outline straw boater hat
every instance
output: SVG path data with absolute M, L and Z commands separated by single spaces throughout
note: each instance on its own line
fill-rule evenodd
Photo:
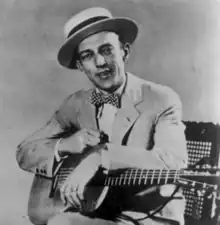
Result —
M 112 15 L 107 9 L 98 7 L 94 7 L 82 11 L 71 18 L 69 20 L 66 24 L 64 28 L 65 38 L 66 38 L 65 43 L 61 47 L 58 53 L 58 60 L 61 65 L 68 68 L 73 69 L 77 69 L 76 64 L 76 56 L 75 51 L 79 43 L 89 36 L 96 33 L 103 31 L 109 31 L 114 32 L 119 35 L 120 42 L 132 44 L 137 37 L 138 29 L 136 22 L 128 18 L 114 17 Z

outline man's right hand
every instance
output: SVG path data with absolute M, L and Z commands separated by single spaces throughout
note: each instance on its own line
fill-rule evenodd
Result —
M 59 148 L 58 152 L 61 157 L 67 154 L 81 153 L 82 152 L 84 148 L 89 146 L 91 147 L 95 146 L 100 143 L 101 137 L 100 131 L 91 129 L 85 129 L 85 128 L 78 131 L 71 136 L 60 141 Z

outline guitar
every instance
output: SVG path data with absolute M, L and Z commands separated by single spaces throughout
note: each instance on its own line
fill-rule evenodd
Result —
M 140 165 L 137 162 L 137 168 L 132 168 L 124 167 L 107 171 L 100 169 L 88 185 L 84 194 L 87 201 L 85 208 L 88 212 L 94 211 L 100 207 L 107 195 L 110 189 L 130 188 L 147 187 L 154 185 L 175 184 L 200 190 L 207 192 L 215 192 L 220 179 L 219 175 L 220 169 L 214 168 L 207 168 L 185 169 L 177 170 L 155 169 L 139 169 Z M 59 190 L 66 178 L 75 168 L 80 160 L 80 156 L 76 156 L 72 157 L 68 157 L 63 163 L 54 180 L 37 175 L 35 175 L 30 194 L 28 206 L 28 215 L 32 223 L 37 225 L 46 224 L 49 218 L 58 213 L 66 209 L 61 200 Z

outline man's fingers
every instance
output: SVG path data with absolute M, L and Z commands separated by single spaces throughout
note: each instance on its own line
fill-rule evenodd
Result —
M 72 186 L 67 184 L 63 186 L 60 191 L 60 195 L 61 199 L 65 206 L 68 202 L 69 203 L 74 207 L 77 208 L 79 208 L 81 204 L 80 201 L 79 201 L 76 193 L 77 189 L 72 187 Z
M 60 190 L 60 196 L 62 201 L 65 206 L 67 202 L 66 203 L 65 192 L 65 186 L 63 186 Z
M 87 130 L 87 134 L 91 135 L 97 138 L 101 137 L 100 136 L 100 132 L 95 130 L 89 129 Z
M 83 144 L 86 145 L 95 146 L 96 145 L 100 142 L 100 138 L 95 137 L 87 134 L 84 135 Z
M 67 204 L 67 202 L 70 203 L 72 205 L 74 205 L 74 201 L 72 201 L 71 194 L 71 186 L 69 185 L 67 185 L 64 191 L 64 197 Z
M 81 208 L 81 203 L 78 198 L 77 196 L 77 192 L 76 191 L 72 191 L 69 195 L 68 198 L 72 205 L 76 208 Z
M 80 203 L 77 197 L 77 194 L 78 186 L 72 186 L 70 183 L 69 188 L 69 190 L 67 194 L 68 200 L 74 207 L 78 208 L 80 205 Z
M 77 192 L 77 196 L 79 201 L 80 201 L 80 205 L 81 203 L 79 210 L 80 208 L 80 212 L 81 211 L 85 210 L 85 204 L 84 191 L 85 185 L 79 185 Z
M 84 199 L 84 189 L 85 185 L 79 185 L 78 188 L 77 192 L 77 196 L 80 201 L 83 201 Z
M 65 206 L 66 204 L 66 200 L 64 194 L 65 193 L 60 192 L 61 201 L 62 201 Z
M 176 187 L 176 186 L 171 184 L 169 185 L 164 185 L 160 187 L 160 194 L 165 197 L 171 196 L 174 191 L 175 191 Z
M 88 142 L 87 140 L 88 145 L 93 146 L 97 145 L 100 141 L 100 139 L 98 138 L 93 137 L 90 139 L 89 137 Z

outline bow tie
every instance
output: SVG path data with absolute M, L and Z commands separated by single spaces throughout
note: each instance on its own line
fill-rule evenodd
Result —
M 93 91 L 90 97 L 91 97 L 90 100 L 91 103 L 99 107 L 104 104 L 110 104 L 116 107 L 116 108 L 120 108 L 120 96 L 117 94 L 113 94 L 115 93 L 108 95 L 105 96 L 105 95 L 101 93 L 97 93 L 96 91 Z

